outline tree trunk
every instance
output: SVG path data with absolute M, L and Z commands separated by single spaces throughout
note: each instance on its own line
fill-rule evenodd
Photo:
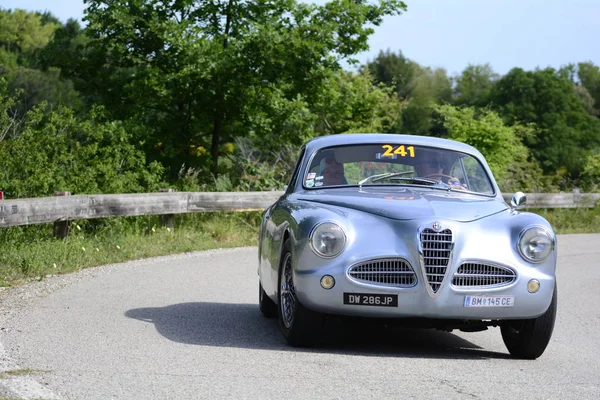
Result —
M 224 91 L 222 82 L 218 82 L 216 90 L 215 115 L 215 120 L 214 120 L 212 137 L 211 150 L 212 164 L 211 171 L 215 179 L 218 177 L 218 166 L 219 144 L 222 131 L 223 121 L 225 117 L 223 111 Z M 231 26 L 231 7 L 233 0 L 229 0 L 226 10 L 226 22 L 223 34 L 223 43 L 222 45 L 224 50 L 228 47 L 228 37 Z

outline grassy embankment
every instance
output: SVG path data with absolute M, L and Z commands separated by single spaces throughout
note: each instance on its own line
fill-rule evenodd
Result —
M 174 232 L 160 225 L 159 216 L 111 218 L 72 222 L 68 239 L 62 240 L 53 238 L 53 224 L 48 224 L 0 229 L 0 286 L 8 286 L 34 279 L 42 279 L 47 275 L 67 273 L 94 266 L 162 255 L 202 250 L 256 245 L 261 212 L 239 212 L 237 213 L 209 213 L 176 215 Z
M 0 286 L 9 286 L 35 279 L 42 279 L 47 275 L 67 273 L 94 266 L 162 255 L 210 249 L 257 245 L 257 234 L 260 223 L 260 211 L 239 213 L 215 213 L 180 215 L 175 217 L 175 231 L 161 227 L 158 217 L 143 217 L 109 218 L 101 220 L 79 221 L 71 225 L 71 233 L 67 239 L 59 240 L 52 238 L 52 224 L 0 229 Z M 593 209 L 569 209 L 533 210 L 548 219 L 559 234 L 576 233 L 600 233 L 600 206 Z

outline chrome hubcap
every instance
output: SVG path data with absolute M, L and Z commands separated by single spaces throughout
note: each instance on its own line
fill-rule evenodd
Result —
M 281 271 L 280 305 L 281 309 L 282 321 L 285 327 L 289 329 L 292 326 L 293 322 L 295 307 L 295 294 L 292 275 L 291 255 L 290 253 L 286 253 Z

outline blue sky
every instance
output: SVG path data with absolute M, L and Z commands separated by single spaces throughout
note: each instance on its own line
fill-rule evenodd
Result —
M 600 66 L 600 0 L 405 0 L 408 6 L 408 12 L 400 16 L 386 18 L 370 39 L 370 50 L 357 56 L 361 63 L 375 57 L 380 50 L 390 49 L 394 51 L 402 50 L 407 57 L 423 65 L 446 68 L 450 74 L 460 73 L 468 64 L 490 63 L 495 71 L 502 74 L 517 66 L 526 69 L 549 66 L 558 67 L 572 62 L 591 61 Z M 0 0 L 0 7 L 5 9 L 48 10 L 64 22 L 69 18 L 82 19 L 84 7 L 83 0 Z

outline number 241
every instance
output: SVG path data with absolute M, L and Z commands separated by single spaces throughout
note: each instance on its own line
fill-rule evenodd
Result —
M 404 144 L 399 146 L 394 150 L 393 146 L 389 145 L 383 145 L 382 147 L 387 150 L 383 153 L 384 158 L 385 157 L 392 157 L 395 153 L 395 155 L 399 155 L 402 157 L 406 157 L 407 155 L 412 158 L 416 157 L 415 156 L 414 151 L 414 146 L 408 146 L 405 150 L 405 148 Z M 408 154 L 407 152 L 408 149 Z

